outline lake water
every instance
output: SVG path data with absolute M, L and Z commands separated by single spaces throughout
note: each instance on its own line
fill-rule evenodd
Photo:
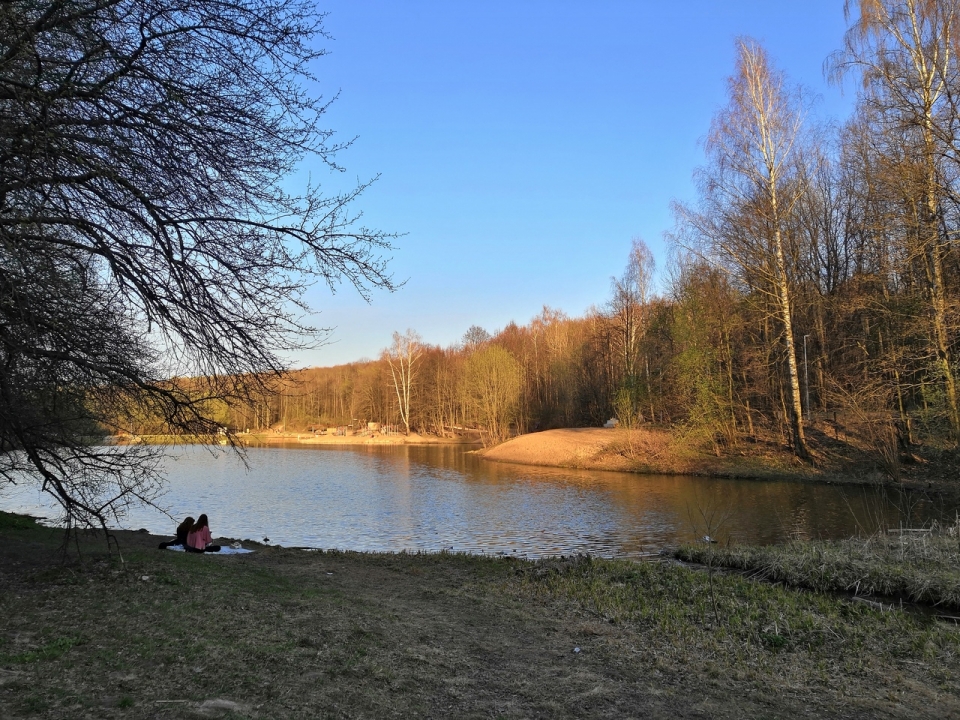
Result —
M 130 512 L 124 526 L 169 534 L 182 517 L 207 512 L 214 536 L 271 541 L 280 545 L 372 551 L 461 551 L 536 557 L 584 552 L 602 556 L 637 556 L 709 533 L 725 542 L 769 544 L 792 538 L 834 538 L 873 533 L 879 526 L 915 525 L 956 512 L 930 499 L 891 497 L 876 488 L 629 474 L 522 466 L 487 462 L 457 446 L 313 446 L 248 448 L 249 470 L 230 451 L 188 447 L 172 449 L 165 462 L 169 490 L 161 501 L 177 522 L 150 508 Z M 54 518 L 57 511 L 34 490 L 7 489 L 0 492 L 0 508 Z

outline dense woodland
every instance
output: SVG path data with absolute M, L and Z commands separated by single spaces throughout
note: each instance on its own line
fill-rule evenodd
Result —
M 836 421 L 838 415 L 872 429 L 879 441 L 906 445 L 926 437 L 957 438 L 960 427 L 957 392 L 960 199 L 960 20 L 955 2 L 856 3 L 844 48 L 827 62 L 834 79 L 859 90 L 855 113 L 841 125 L 817 122 L 808 94 L 775 69 L 766 51 L 751 40 L 738 40 L 736 68 L 729 81 L 728 105 L 716 115 L 705 142 L 705 163 L 696 173 L 700 195 L 694 203 L 676 205 L 671 257 L 660 267 L 661 293 L 653 293 L 654 260 L 644 241 L 635 239 L 625 268 L 612 281 L 609 299 L 578 318 L 548 308 L 524 325 L 512 324 L 491 334 L 474 326 L 455 347 L 432 347 L 412 331 L 397 335 L 379 360 L 295 372 L 276 396 L 219 410 L 222 422 L 236 430 L 382 422 L 407 430 L 447 435 L 463 427 L 481 428 L 489 440 L 550 427 L 598 425 L 615 415 L 626 427 L 652 422 L 702 434 L 720 446 L 762 433 L 778 435 L 802 458 L 808 457 L 807 428 Z

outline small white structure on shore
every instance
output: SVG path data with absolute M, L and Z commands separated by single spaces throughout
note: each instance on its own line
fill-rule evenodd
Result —
M 611 418 L 602 426 L 605 428 L 616 428 L 619 424 L 619 420 L 616 418 Z

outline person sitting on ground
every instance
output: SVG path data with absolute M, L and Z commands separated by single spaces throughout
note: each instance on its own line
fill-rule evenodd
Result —
M 197 553 L 208 552 L 219 552 L 222 548 L 218 545 L 212 545 L 212 536 L 209 528 L 207 514 L 201 514 L 188 533 L 185 548 L 186 552 L 193 552 Z
M 174 540 L 167 542 L 163 542 L 159 544 L 159 549 L 165 549 L 174 546 L 186 546 L 187 536 L 194 523 L 194 519 L 189 516 L 177 527 Z

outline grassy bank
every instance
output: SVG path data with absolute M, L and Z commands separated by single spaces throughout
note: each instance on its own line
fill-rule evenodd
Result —
M 943 717 L 960 714 L 960 630 L 914 614 L 878 611 L 830 597 L 786 589 L 732 575 L 711 577 L 679 566 L 573 558 L 532 563 L 463 555 L 391 555 L 308 552 L 256 546 L 254 554 L 222 557 L 156 551 L 157 538 L 137 533 L 119 533 L 124 562 L 106 555 L 103 538 L 81 538 L 82 561 L 55 564 L 61 533 L 0 513 L 0 717 L 72 718 L 307 717 L 797 717 Z
M 710 545 L 683 547 L 676 552 L 682 560 L 749 571 L 757 577 L 802 588 L 898 598 L 939 607 L 960 615 L 960 523 L 947 527 L 934 527 L 923 533 L 902 532 L 838 541 L 798 541 L 779 546 L 751 547 L 721 547 Z

